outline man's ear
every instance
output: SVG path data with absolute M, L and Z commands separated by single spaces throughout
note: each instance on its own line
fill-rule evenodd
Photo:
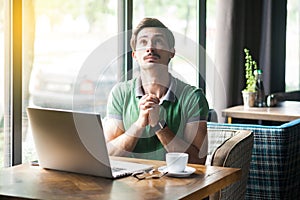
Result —
M 136 59 L 135 55 L 135 51 L 132 51 L 132 58 Z
M 170 59 L 174 57 L 175 55 L 175 49 L 173 47 L 170 51 L 171 55 L 170 53 Z

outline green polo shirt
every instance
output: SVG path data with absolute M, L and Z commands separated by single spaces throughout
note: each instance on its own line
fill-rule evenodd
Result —
M 203 120 L 207 120 L 208 110 L 208 104 L 202 90 L 193 86 L 189 85 L 170 75 L 170 85 L 166 94 L 161 101 L 160 106 L 160 119 L 164 119 L 169 127 L 177 137 L 183 138 L 184 129 L 186 124 L 192 122 Z M 139 114 L 138 104 L 140 99 L 144 94 L 141 83 L 140 77 L 117 84 L 112 90 L 108 100 L 107 111 L 107 117 L 122 120 L 125 130 L 128 130 L 135 121 L 137 121 Z M 151 127 L 147 126 L 142 134 L 141 138 L 139 139 L 135 148 L 130 157 L 160 160 L 164 160 L 166 151 L 158 139 L 155 133 Z

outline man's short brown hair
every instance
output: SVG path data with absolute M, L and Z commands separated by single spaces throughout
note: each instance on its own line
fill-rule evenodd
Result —
M 175 47 L 175 41 L 173 33 L 165 26 L 162 22 L 155 18 L 144 18 L 137 26 L 135 30 L 132 32 L 132 36 L 130 42 L 131 47 L 134 52 L 136 49 L 137 36 L 140 31 L 144 28 L 151 27 L 162 28 L 166 35 L 170 49 Z

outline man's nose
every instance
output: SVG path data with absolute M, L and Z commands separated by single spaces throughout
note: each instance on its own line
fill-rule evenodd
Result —
M 151 42 L 149 42 L 146 48 L 146 51 L 149 52 L 153 52 L 155 48 L 154 44 Z
M 154 52 L 154 48 L 150 46 L 151 47 L 147 47 L 146 52 L 151 53 L 149 52 Z
M 147 47 L 146 48 L 147 52 L 153 52 L 155 48 L 155 46 L 153 42 L 151 41 L 149 41 Z

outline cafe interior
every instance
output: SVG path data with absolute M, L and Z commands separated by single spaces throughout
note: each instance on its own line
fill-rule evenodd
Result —
M 298 199 L 300 195 L 300 15 L 300 2 L 296 0 L 188 0 L 129 0 L 125 1 L 107 0 L 54 0 L 50 1 L 38 0 L 0 0 L 0 199 L 179 199 Z M 97 123 L 105 122 L 107 100 L 112 89 L 117 83 L 133 79 L 139 74 L 139 67 L 132 57 L 132 50 L 129 44 L 132 32 L 142 18 L 147 17 L 158 18 L 174 33 L 176 54 L 169 65 L 169 71 L 175 77 L 191 85 L 202 89 L 207 99 L 209 107 L 207 122 L 208 153 L 205 165 L 187 163 L 184 171 L 175 173 L 163 171 L 165 160 L 149 160 L 126 157 L 114 157 L 118 161 L 127 161 L 140 164 L 151 165 L 153 169 L 128 175 L 121 178 L 109 178 L 89 172 L 92 162 L 101 159 L 92 153 L 91 147 L 74 157 L 74 167 L 71 159 L 62 159 L 62 163 L 66 160 L 70 160 L 63 170 L 43 166 L 35 139 L 32 133 L 34 129 L 42 130 L 65 125 L 65 120 L 57 120 L 47 128 L 41 122 L 33 127 L 29 120 L 27 107 L 51 110 L 84 113 L 97 113 L 99 118 Z M 54 152 L 59 155 L 58 146 L 54 145 L 43 152 Z M 73 142 L 87 146 L 81 137 L 81 142 Z M 87 159 L 78 158 L 87 154 Z M 69 140 L 70 149 L 73 140 Z M 73 125 L 76 120 L 73 114 Z

